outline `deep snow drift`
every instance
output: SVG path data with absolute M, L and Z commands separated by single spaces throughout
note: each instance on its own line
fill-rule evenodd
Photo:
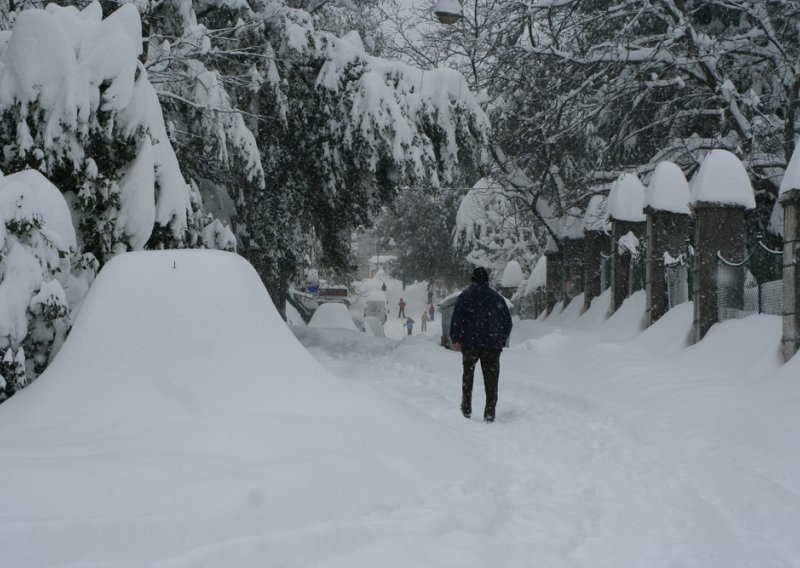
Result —
M 237 255 L 206 251 L 128 253 L 114 258 L 100 273 L 60 354 L 45 374 L 0 408 L 0 464 L 5 490 L 0 493 L 0 543 L 4 566 L 264 566 L 315 565 L 334 549 L 342 553 L 370 542 L 371 526 L 409 506 L 420 507 L 458 480 L 481 477 L 481 469 L 452 437 L 434 421 L 348 385 L 328 373 L 300 345 L 278 315 L 253 268 Z

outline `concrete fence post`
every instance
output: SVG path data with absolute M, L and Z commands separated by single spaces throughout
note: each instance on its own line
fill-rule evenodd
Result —
M 546 304 L 547 313 L 550 314 L 557 303 L 563 299 L 563 254 L 551 237 L 548 241 L 545 248 L 546 264 L 546 293 L 547 297 Z
M 645 189 L 636 175 L 627 173 L 621 175 L 614 183 L 609 194 L 608 211 L 612 226 L 612 286 L 611 313 L 615 312 L 629 295 L 630 287 L 630 274 L 633 255 L 629 247 L 625 245 L 631 242 L 629 232 L 640 245 L 646 233 L 646 218 L 644 213 Z
M 789 195 L 783 200 L 784 214 L 783 284 L 783 320 L 782 353 L 785 361 L 791 359 L 800 349 L 800 206 L 800 190 Z
M 701 340 L 713 324 L 719 322 L 718 305 L 718 254 L 734 264 L 744 261 L 746 253 L 745 212 L 744 207 L 726 206 L 717 204 L 695 203 L 695 229 L 694 240 L 695 246 L 694 269 L 694 338 L 696 342 Z
M 584 311 L 589 309 L 594 298 L 598 297 L 602 292 L 602 261 L 601 254 L 610 255 L 612 251 L 611 246 L 612 242 L 609 233 L 610 227 L 607 221 L 607 195 L 596 194 L 591 197 L 587 205 L 584 221 Z
M 694 244 L 695 248 L 694 267 L 694 340 L 700 341 L 714 323 L 719 322 L 718 297 L 718 254 L 731 262 L 738 263 L 744 261 L 746 252 L 745 210 L 755 208 L 755 196 L 746 170 L 736 156 L 724 150 L 712 150 L 704 159 L 692 182 L 692 194 L 695 223 Z
M 586 231 L 584 242 L 585 282 L 584 311 L 590 308 L 592 300 L 600 295 L 602 291 L 601 270 L 602 254 L 610 255 L 612 251 L 611 247 L 612 243 L 611 237 L 607 233 L 596 231 Z
M 686 251 L 686 240 L 689 235 L 690 225 L 690 206 L 691 196 L 688 183 L 681 169 L 671 162 L 665 161 L 658 164 L 654 171 L 646 192 L 645 209 L 647 220 L 646 240 L 647 244 L 645 272 L 646 306 L 646 325 L 650 326 L 665 314 L 669 308 L 669 291 L 667 286 L 665 257 L 677 258 Z
M 612 295 L 611 309 L 612 313 L 619 309 L 624 301 L 629 295 L 632 263 L 634 258 L 632 252 L 621 244 L 630 233 L 641 243 L 645 235 L 646 229 L 646 222 L 635 222 L 612 219 L 612 277 L 611 281 Z

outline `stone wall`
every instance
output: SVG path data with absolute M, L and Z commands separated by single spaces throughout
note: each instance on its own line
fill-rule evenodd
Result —
M 740 207 L 723 207 L 703 203 L 695 204 L 695 232 L 694 241 L 695 245 L 694 272 L 694 339 L 699 342 L 714 323 L 718 322 L 717 289 L 717 252 L 730 262 L 742 262 L 745 258 L 746 235 L 744 209 Z
M 611 245 L 612 242 L 610 236 L 604 232 L 596 231 L 586 231 L 584 241 L 584 259 L 585 275 L 584 290 L 585 294 L 584 299 L 584 311 L 588 309 L 591 305 L 592 300 L 600 295 L 602 291 L 601 272 L 601 254 L 610 255 L 612 250 Z
M 619 240 L 630 231 L 642 242 L 646 232 L 646 223 L 612 220 L 612 237 L 613 241 L 612 252 L 612 291 L 611 312 L 615 312 L 629 295 L 631 260 L 631 254 L 627 252 L 620 252 Z
M 794 194 L 790 200 L 784 202 L 784 227 L 783 282 L 784 287 L 783 308 L 784 312 L 783 318 L 782 354 L 786 362 L 800 350 L 800 299 L 800 268 L 797 263 L 800 258 L 800 195 Z
M 686 250 L 686 241 L 689 234 L 690 224 L 690 216 L 662 211 L 647 211 L 647 242 L 645 287 L 646 285 L 646 321 L 648 326 L 655 322 L 669 310 L 669 302 L 664 259 L 664 254 L 668 253 L 671 257 L 676 258 Z

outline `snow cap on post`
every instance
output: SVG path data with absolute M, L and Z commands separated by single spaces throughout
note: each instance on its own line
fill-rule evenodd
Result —
M 605 195 L 596 194 L 591 197 L 587 206 L 584 218 L 584 231 L 606 232 L 610 229 L 607 220 L 608 197 Z
M 559 249 L 556 242 L 554 238 L 550 235 L 548 236 L 544 250 L 544 254 L 558 253 Z
M 509 260 L 505 267 L 501 279 L 500 285 L 504 288 L 511 288 L 520 286 L 524 279 L 524 275 L 520 264 L 515 260 Z
M 670 161 L 663 161 L 658 164 L 653 173 L 646 192 L 645 208 L 654 210 L 686 215 L 691 215 L 690 207 L 691 195 L 689 185 L 680 167 Z
M 561 220 L 559 234 L 559 238 L 564 240 L 568 239 L 576 240 L 584 238 L 584 233 L 583 214 L 578 208 L 574 207 L 569 209 Z
M 438 0 L 433 11 L 440 23 L 451 25 L 456 23 L 463 15 L 461 4 L 459 0 Z
M 695 205 L 702 203 L 751 209 L 755 208 L 755 196 L 746 170 L 741 161 L 731 152 L 717 149 L 712 151 L 703 159 L 700 168 L 691 181 L 692 200 Z
M 608 203 L 608 213 L 610 218 L 617 221 L 638 222 L 646 222 L 646 217 L 644 213 L 645 193 L 645 189 L 638 177 L 635 174 L 623 173 L 615 182 L 612 186 Z
M 800 198 L 800 144 L 797 144 L 783 176 L 779 191 L 779 201 L 784 202 L 793 198 Z
M 528 280 L 525 292 L 526 296 L 534 292 L 538 289 L 545 288 L 546 286 L 547 262 L 547 257 L 543 254 L 536 263 Z

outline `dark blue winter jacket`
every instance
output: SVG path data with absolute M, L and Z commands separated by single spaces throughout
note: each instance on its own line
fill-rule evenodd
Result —
M 450 324 L 450 336 L 453 343 L 461 343 L 462 350 L 480 349 L 503 349 L 512 329 L 512 322 L 510 313 L 504 298 L 486 284 L 480 283 L 473 283 L 459 295 Z

